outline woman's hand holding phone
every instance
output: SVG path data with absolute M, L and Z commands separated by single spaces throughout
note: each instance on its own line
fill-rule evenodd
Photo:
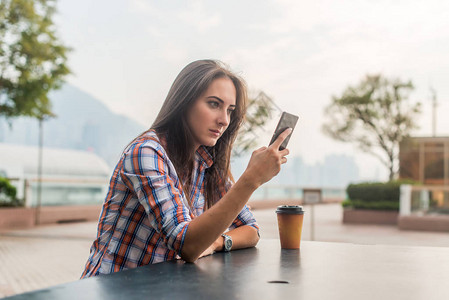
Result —
M 268 181 L 278 174 L 280 170 L 281 164 L 286 163 L 287 159 L 285 156 L 289 154 L 289 150 L 287 149 L 279 150 L 281 145 L 287 137 L 291 134 L 292 130 L 291 128 L 286 128 L 269 147 L 262 147 L 258 149 L 253 152 L 247 168 L 242 176 L 246 175 L 249 180 L 253 181 L 256 187 L 257 187 Z

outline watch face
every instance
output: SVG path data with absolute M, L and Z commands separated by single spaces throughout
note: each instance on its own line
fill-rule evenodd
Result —
M 231 249 L 232 245 L 232 240 L 228 238 L 229 239 L 225 239 L 225 247 L 226 251 L 229 251 Z

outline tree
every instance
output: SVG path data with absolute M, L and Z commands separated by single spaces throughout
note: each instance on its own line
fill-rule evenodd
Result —
M 37 118 L 41 120 L 52 115 L 50 102 L 47 96 L 50 90 L 59 88 L 63 82 L 63 77 L 71 72 L 66 65 L 68 48 L 57 39 L 52 18 L 56 10 L 55 0 L 1 0 L 0 5 L 0 115 L 9 118 L 23 115 Z
M 11 184 L 7 178 L 4 178 L 1 174 L 0 177 L 0 207 L 5 206 L 18 206 L 24 204 L 16 198 L 16 192 L 17 194 L 16 188 L 12 185 Z
M 272 117 L 273 106 L 276 106 L 272 99 L 263 92 L 259 92 L 257 96 L 249 97 L 248 102 L 247 111 L 243 125 L 240 130 L 235 143 L 235 147 L 233 149 L 235 155 L 239 156 L 247 152 L 255 146 L 259 137 L 258 132 Z
M 329 118 L 329 122 L 323 125 L 323 131 L 334 139 L 346 142 L 352 142 L 357 144 L 359 148 L 377 157 L 389 170 L 389 179 L 393 180 L 398 170 L 398 161 L 399 143 L 410 134 L 411 130 L 417 128 L 416 117 L 421 111 L 421 104 L 407 102 L 409 94 L 413 89 L 412 81 L 404 82 L 398 79 L 390 80 L 380 75 L 368 76 L 357 86 L 346 88 L 341 97 L 332 97 L 332 102 L 325 110 L 325 114 Z

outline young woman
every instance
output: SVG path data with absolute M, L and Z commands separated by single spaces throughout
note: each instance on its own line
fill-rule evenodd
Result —
M 230 158 L 232 146 L 245 114 L 247 95 L 244 81 L 224 67 L 221 62 L 210 60 L 200 60 L 188 64 L 176 78 L 152 127 L 132 141 L 125 149 L 113 173 L 108 191 L 99 220 L 97 237 L 91 248 L 82 278 L 115 272 L 148 264 L 180 258 L 187 262 L 193 262 L 200 257 L 217 252 L 255 246 L 259 240 L 258 225 L 246 204 L 253 192 L 279 172 L 281 164 L 286 162 L 287 149 L 279 151 L 279 146 L 291 131 L 287 129 L 273 145 L 254 151 L 247 168 L 235 184 L 230 171 Z

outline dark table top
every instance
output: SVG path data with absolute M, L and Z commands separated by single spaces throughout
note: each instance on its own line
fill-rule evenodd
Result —
M 380 299 L 449 299 L 449 248 L 392 246 L 313 242 L 302 242 L 300 250 L 281 250 L 278 240 L 261 240 L 256 248 L 233 251 L 229 253 L 219 253 L 203 258 L 191 265 L 180 261 L 174 261 L 151 265 L 107 275 L 81 280 L 11 297 L 9 299 L 178 299 Z

